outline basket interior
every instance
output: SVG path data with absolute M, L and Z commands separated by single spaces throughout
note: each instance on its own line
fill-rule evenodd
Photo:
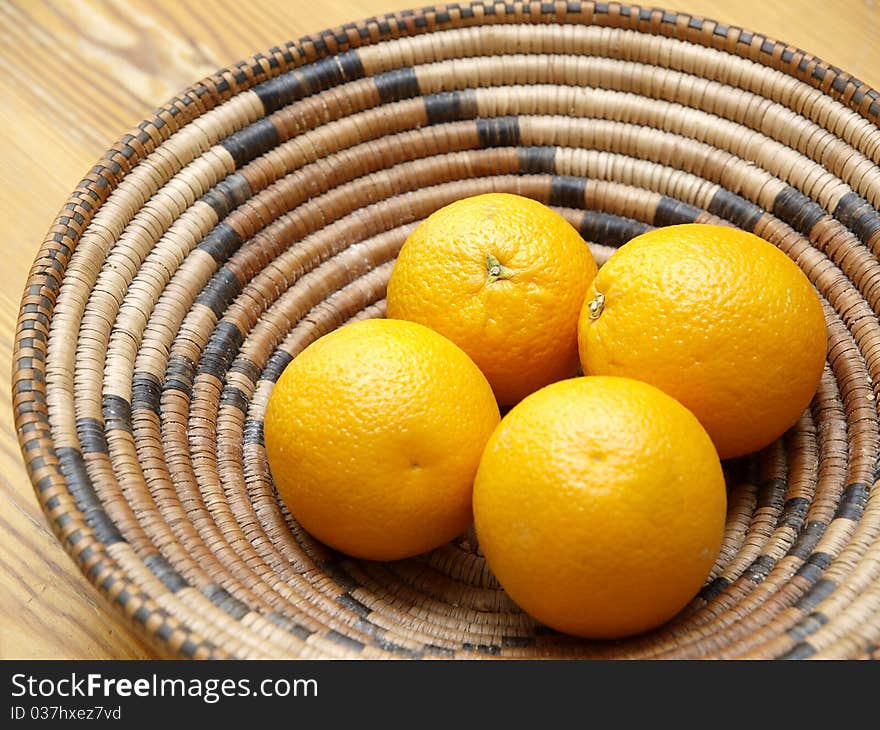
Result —
M 190 657 L 860 657 L 876 653 L 880 632 L 880 506 L 874 487 L 878 476 L 877 374 L 880 369 L 880 166 L 880 99 L 875 91 L 807 53 L 752 33 L 689 16 L 610 3 L 455 4 L 375 18 L 272 49 L 197 83 L 121 139 L 81 182 L 46 238 L 24 292 L 16 342 L 14 385 L 16 423 L 29 472 L 51 526 L 90 580 L 169 654 Z M 708 583 L 682 614 L 657 631 L 621 642 L 588 642 L 539 626 L 512 603 L 489 572 L 470 533 L 428 555 L 392 563 L 361 562 L 333 552 L 304 533 L 278 501 L 264 457 L 262 422 L 268 395 L 286 364 L 314 339 L 350 320 L 383 316 L 385 285 L 400 245 L 419 220 L 454 199 L 486 191 L 513 191 L 556 207 L 581 233 L 601 262 L 619 245 L 651 227 L 690 222 L 729 223 L 767 238 L 798 263 L 823 296 L 829 333 L 828 364 L 813 405 L 786 436 L 761 453 L 726 464 L 730 509 L 723 548 Z

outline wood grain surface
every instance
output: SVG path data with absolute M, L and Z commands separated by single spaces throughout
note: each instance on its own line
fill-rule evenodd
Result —
M 406 0 L 146 0 L 3 0 L 0 4 L 0 250 L 0 344 L 4 362 L 0 374 L 0 658 L 147 658 L 155 655 L 125 624 L 82 576 L 49 531 L 24 470 L 12 422 L 10 396 L 10 358 L 19 299 L 28 269 L 48 226 L 82 176 L 110 144 L 169 97 L 212 71 L 283 41 L 341 23 L 414 5 Z M 668 7 L 747 27 L 804 48 L 880 89 L 880 0 L 776 0 L 670 0 Z

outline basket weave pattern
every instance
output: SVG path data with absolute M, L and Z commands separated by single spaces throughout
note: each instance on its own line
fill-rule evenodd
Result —
M 91 581 L 167 654 L 191 657 L 876 657 L 880 640 L 880 519 L 877 387 L 880 370 L 880 95 L 810 54 L 752 33 L 690 16 L 609 3 L 514 2 L 407 11 L 331 30 L 257 55 L 195 84 L 121 139 L 86 176 L 56 219 L 33 266 L 22 302 L 14 356 L 13 395 L 17 428 L 29 474 L 54 531 Z M 384 315 L 384 290 L 397 250 L 418 221 L 455 198 L 495 190 L 521 193 L 554 206 L 578 228 L 598 258 L 649 227 L 688 222 L 730 223 L 769 239 L 799 264 L 823 296 L 830 337 L 827 369 L 813 404 L 787 436 L 758 455 L 729 465 L 729 518 L 722 552 L 707 585 L 682 614 L 660 630 L 620 643 L 587 642 L 548 631 L 518 610 L 496 584 L 470 534 L 423 557 L 392 563 L 362 562 L 334 553 L 304 533 L 277 500 L 264 455 L 262 423 L 268 395 L 285 365 L 315 338 L 352 319 Z

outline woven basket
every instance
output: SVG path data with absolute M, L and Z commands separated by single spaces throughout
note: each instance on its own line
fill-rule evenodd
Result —
M 26 466 L 54 532 L 88 577 L 164 654 L 191 657 L 877 657 L 880 638 L 880 498 L 877 494 L 880 271 L 880 96 L 858 80 L 806 53 L 757 34 L 684 15 L 610 3 L 512 2 L 407 11 L 342 27 L 272 49 L 198 82 L 120 139 L 85 177 L 64 207 L 38 253 L 22 301 L 14 360 L 14 410 Z M 397 250 L 419 219 L 454 199 L 491 190 L 518 192 L 555 206 L 579 229 L 601 261 L 613 247 L 651 227 L 684 222 L 729 222 L 774 242 L 802 267 L 824 297 L 830 341 L 826 373 L 811 408 L 784 438 L 758 455 L 729 464 L 729 517 L 722 552 L 706 586 L 682 614 L 657 631 L 622 642 L 588 642 L 551 632 L 520 612 L 494 581 L 470 534 L 425 556 L 393 563 L 362 562 L 334 553 L 303 532 L 278 502 L 265 459 L 261 421 L 274 382 L 289 361 L 315 338 L 352 319 L 384 315 L 384 288 Z

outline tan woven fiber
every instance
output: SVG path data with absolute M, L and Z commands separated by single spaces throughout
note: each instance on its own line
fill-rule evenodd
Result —
M 189 657 L 876 658 L 880 641 L 880 532 L 878 388 L 880 377 L 880 95 L 849 75 L 794 47 L 709 20 L 612 3 L 515 3 L 444 6 L 375 18 L 279 46 L 195 84 L 115 144 L 75 190 L 42 245 L 23 296 L 14 358 L 13 400 L 19 437 L 31 479 L 55 533 L 92 582 L 168 655 Z M 652 227 L 684 222 L 716 222 L 751 230 L 777 245 L 803 269 L 823 297 L 829 333 L 828 363 L 819 391 L 795 428 L 763 452 L 726 464 L 730 501 L 725 543 L 707 584 L 680 616 L 655 632 L 617 643 L 586 642 L 540 627 L 513 604 L 488 571 L 471 532 L 427 555 L 394 563 L 360 562 L 332 552 L 299 528 L 277 499 L 265 459 L 261 424 L 272 385 L 287 363 L 314 339 L 352 319 L 383 316 L 385 286 L 399 246 L 419 220 L 454 199 L 489 190 L 515 191 L 556 207 L 576 226 L 601 262 L 620 244 Z

